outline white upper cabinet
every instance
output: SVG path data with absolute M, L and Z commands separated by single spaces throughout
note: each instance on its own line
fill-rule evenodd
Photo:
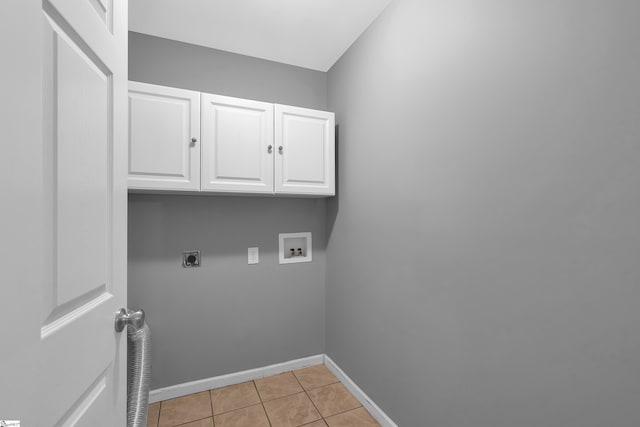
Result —
M 275 105 L 275 140 L 277 148 L 275 163 L 275 192 L 285 194 L 316 195 L 324 195 L 331 196 L 335 195 L 335 118 L 334 113 L 282 105 Z
M 273 125 L 274 104 L 210 94 L 202 94 L 202 190 L 216 192 L 251 193 L 273 193 Z
M 136 82 L 129 82 L 129 189 L 200 190 L 200 93 L 192 91 Z
M 335 148 L 334 113 L 197 92 L 130 81 L 129 92 L 129 189 L 134 190 L 198 191 L 224 194 L 289 195 L 320 197 L 335 195 Z

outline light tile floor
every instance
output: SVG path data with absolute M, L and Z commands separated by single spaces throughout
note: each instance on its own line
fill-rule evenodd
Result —
M 376 427 L 380 426 L 330 371 L 322 364 L 256 380 L 155 403 L 149 406 L 147 427 L 300 427 Z

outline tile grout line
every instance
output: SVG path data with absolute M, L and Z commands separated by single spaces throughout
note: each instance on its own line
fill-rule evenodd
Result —
M 323 421 L 324 424 L 327 425 L 325 420 L 321 418 L 322 419 L 316 420 L 308 423 L 302 424 L 304 425 L 294 426 L 297 427 L 303 427 L 311 425 L 318 422 L 319 421 Z
M 308 392 L 314 390 L 321 388 L 326 387 L 337 384 L 341 384 L 346 388 L 342 381 L 336 377 L 337 381 L 320 386 L 311 388 L 307 390 L 302 385 L 297 377 L 294 372 L 294 376 L 316 409 L 321 416 L 326 425 L 328 425 L 326 418 L 329 418 L 338 415 L 353 411 L 360 408 L 364 408 L 369 414 L 369 411 L 358 401 L 359 406 L 332 414 L 326 417 L 322 415 L 322 414 L 317 407 Z M 353 396 L 353 395 L 349 390 L 349 394 Z M 305 427 L 304 426 L 298 426 L 300 427 Z
M 264 377 L 263 379 L 267 378 L 288 373 L 291 373 L 298 384 L 301 388 L 301 391 L 297 391 L 292 393 L 283 395 L 275 398 L 273 398 L 266 400 L 262 399 L 262 397 L 258 391 L 258 393 L 260 398 L 263 403 L 272 402 L 272 401 L 295 395 L 300 393 L 304 391 L 304 389 L 297 379 L 293 373 L 293 371 L 288 371 L 277 374 L 276 374 L 269 377 Z M 257 389 L 257 384 L 256 387 Z
M 267 403 L 273 402 L 273 401 L 286 398 L 305 393 L 304 388 L 303 390 L 286 396 L 284 396 L 266 401 L 262 402 L 261 402 L 264 408 L 264 404 Z M 310 422 L 312 423 L 319 420 L 317 420 Z M 294 426 L 297 427 L 301 427 L 302 425 L 300 426 Z M 266 406 L 265 408 L 265 414 L 266 412 Z M 267 418 L 269 418 L 268 416 L 268 412 L 267 414 Z
M 311 402 L 313 406 L 321 417 L 320 419 L 327 425 L 328 425 L 324 417 L 318 408 L 315 403 L 311 398 L 307 391 L 301 383 L 294 371 L 291 371 L 296 379 L 296 380 L 302 388 L 304 392 L 307 397 Z
M 261 402 L 261 406 L 262 406 L 264 412 L 270 427 L 274 427 L 273 426 L 266 410 L 265 405 L 264 407 L 264 402 Z
M 252 406 L 255 406 L 263 402 L 262 401 L 258 392 L 258 396 L 260 400 L 260 402 L 254 403 L 223 412 L 214 415 L 213 412 L 213 402 L 212 405 L 212 417 L 215 416 L 226 414 L 239 410 L 248 408 Z M 253 380 L 249 381 L 247 381 L 243 383 L 235 384 L 229 386 L 225 386 L 214 389 L 210 389 L 209 392 L 223 388 L 246 383 L 249 382 L 253 382 Z M 257 393 L 257 389 L 256 387 L 256 391 Z M 255 388 L 255 383 L 254 386 Z
M 207 416 L 198 419 L 187 421 L 183 423 L 179 424 L 174 424 L 168 427 L 178 427 L 194 422 L 203 420 L 208 418 L 212 418 L 212 423 L 215 425 L 213 418 L 213 409 L 210 390 L 207 390 L 209 397 L 209 401 L 211 409 L 211 417 Z M 156 427 L 160 427 L 161 415 L 161 411 L 163 403 L 169 400 L 179 399 L 180 397 L 177 398 L 169 399 L 157 402 L 154 402 L 159 404 L 158 419 L 158 423 L 157 421 Z M 197 394 L 196 392 L 191 394 Z M 204 392 L 198 392 L 203 393 Z M 183 397 L 185 396 L 180 396 Z
M 352 408 L 344 411 L 338 412 L 327 417 L 328 418 L 330 418 L 334 416 L 344 414 L 358 409 L 363 408 L 366 410 L 363 405 L 360 404 L 358 407 Z M 368 414 L 368 411 L 367 412 Z
M 271 421 L 266 410 L 265 405 L 264 407 L 264 402 L 255 382 L 255 380 L 252 380 L 252 382 L 257 393 L 260 401 L 260 403 L 263 409 L 265 416 L 266 417 L 270 427 L 273 427 L 271 423 Z
M 215 427 L 214 411 L 213 406 L 213 401 L 212 397 L 211 390 L 208 390 L 210 406 L 211 408 L 211 415 L 212 423 L 213 427 Z
M 258 405 L 258 404 L 262 403 L 261 401 L 259 402 L 248 405 L 236 408 L 232 410 L 230 410 L 216 414 L 214 415 L 217 416 L 227 414 L 231 412 L 232 412 Z
M 342 384 L 342 383 L 339 379 L 338 381 L 315 387 L 307 389 L 309 390 L 309 391 L 318 389 L 319 388 L 326 387 L 330 385 L 334 385 L 339 383 Z
M 202 418 L 193 420 L 185 422 L 180 424 L 174 425 L 171 427 L 180 427 L 185 425 L 188 424 L 199 421 L 207 419 L 213 417 L 204 417 Z
M 337 412 L 326 417 L 323 416 L 323 419 L 326 423 L 326 418 L 328 418 L 348 412 L 361 408 L 367 409 L 356 399 L 359 405 L 357 407 L 338 412 Z M 337 384 L 341 384 L 346 390 L 346 386 L 340 381 L 338 381 L 338 382 L 325 385 L 325 386 L 316 387 L 312 389 L 309 389 L 309 391 L 318 389 L 324 387 L 326 387 Z M 348 393 L 355 399 L 355 396 L 347 389 Z M 315 404 L 309 395 L 310 401 L 311 399 L 315 406 Z

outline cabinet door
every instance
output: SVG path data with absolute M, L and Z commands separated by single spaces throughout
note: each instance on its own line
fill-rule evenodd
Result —
M 192 91 L 135 82 L 129 82 L 129 176 L 128 181 L 130 189 L 199 190 L 200 186 L 200 93 Z
M 275 193 L 334 196 L 335 192 L 335 119 L 334 113 L 281 105 L 276 105 L 275 110 L 276 119 L 275 124 L 276 157 L 275 162 Z
M 273 193 L 273 104 L 209 94 L 202 94 L 202 191 L 245 193 Z

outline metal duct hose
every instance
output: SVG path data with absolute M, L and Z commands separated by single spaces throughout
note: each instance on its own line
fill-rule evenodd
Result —
M 128 369 L 127 400 L 127 427 L 146 427 L 149 392 L 150 385 L 151 365 L 150 354 L 151 356 L 151 347 L 150 331 L 148 325 L 144 322 L 145 318 L 145 314 L 142 310 L 134 311 L 126 311 L 123 309 L 120 314 L 123 328 L 124 324 L 128 325 L 127 332 L 128 341 L 127 360 Z

